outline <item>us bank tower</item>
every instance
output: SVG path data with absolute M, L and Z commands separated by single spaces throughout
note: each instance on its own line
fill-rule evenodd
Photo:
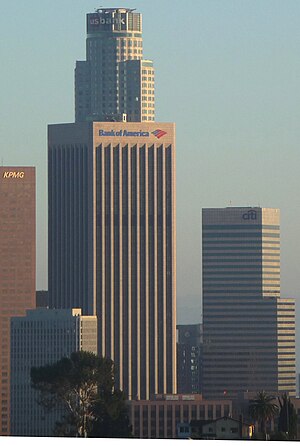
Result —
M 83 315 L 98 315 L 98 354 L 111 358 L 115 363 L 117 371 L 116 385 L 125 391 L 129 399 L 147 399 L 158 393 L 176 393 L 176 297 L 175 144 L 175 124 L 154 122 L 154 75 L 152 61 L 142 59 L 142 15 L 125 8 L 109 8 L 87 15 L 87 60 L 76 64 L 75 75 L 76 123 L 51 125 L 48 129 L 49 251 L 49 293 L 51 308 L 82 308 Z

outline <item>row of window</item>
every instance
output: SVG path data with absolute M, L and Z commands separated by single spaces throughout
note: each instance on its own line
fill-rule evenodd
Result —
M 154 96 L 142 96 L 142 101 L 154 102 L 154 98 L 155 100 Z
M 99 48 L 103 47 L 107 49 L 114 49 L 116 43 L 116 46 L 126 47 L 124 46 L 133 47 L 137 47 L 141 48 L 143 43 L 142 40 L 119 39 L 116 39 L 114 43 L 110 44 L 105 43 L 101 40 L 99 39 L 89 40 L 89 47 Z

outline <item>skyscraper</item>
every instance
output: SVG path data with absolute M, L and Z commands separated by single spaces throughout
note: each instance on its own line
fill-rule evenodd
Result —
M 214 398 L 224 396 L 231 398 L 237 397 L 240 392 L 265 390 L 270 392 L 287 391 L 293 396 L 295 392 L 295 304 L 293 300 L 280 298 L 280 228 L 278 209 L 230 207 L 222 209 L 203 209 L 202 243 L 203 263 L 203 314 L 204 360 L 203 392 L 206 397 Z
M 55 422 L 61 420 L 63 414 L 61 408 L 57 408 L 49 412 L 38 403 L 39 393 L 31 387 L 30 371 L 32 367 L 38 367 L 54 363 L 64 357 L 69 357 L 73 352 L 83 350 L 97 353 L 97 316 L 82 316 L 80 309 L 58 310 L 50 310 L 46 308 L 26 311 L 26 316 L 20 317 L 12 317 L 11 322 L 11 435 L 26 436 L 50 436 L 54 435 Z
M 117 367 L 117 383 L 127 394 L 129 398 L 148 399 L 154 393 L 176 393 L 176 274 L 175 175 L 175 151 L 174 124 L 158 123 L 117 123 L 88 122 L 84 123 L 49 125 L 49 159 L 48 164 L 49 202 L 49 299 L 51 308 L 63 308 L 78 307 L 83 309 L 83 314 L 97 314 L 99 333 L 98 340 L 99 353 L 114 360 Z
M 156 393 L 176 393 L 176 278 L 175 169 L 175 125 L 168 123 L 154 123 L 154 74 L 152 61 L 142 59 L 142 15 L 129 8 L 100 8 L 95 13 L 87 14 L 87 60 L 77 62 L 75 73 L 75 106 L 76 124 L 49 125 L 48 139 L 49 145 L 49 292 L 50 306 L 57 308 L 81 307 L 84 314 L 96 314 L 98 318 L 98 354 L 112 358 L 117 366 L 116 384 L 124 390 L 129 398 L 145 399 Z
M 75 122 L 88 120 L 99 121 L 154 121 L 154 68 L 151 60 L 143 60 L 142 17 L 140 13 L 136 13 L 134 9 L 122 8 L 101 8 L 87 15 L 86 61 L 77 61 L 75 72 Z
M 1 342 L 0 351 L 0 371 L 1 375 L 0 386 L 0 435 L 8 435 L 10 430 L 10 317 L 25 315 L 25 309 L 35 308 L 35 236 L 35 167 L 17 167 L 0 167 L 0 201 L 1 205 L 0 218 L 0 335 Z

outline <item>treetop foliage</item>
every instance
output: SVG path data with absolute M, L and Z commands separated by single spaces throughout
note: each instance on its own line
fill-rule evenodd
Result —
M 61 421 L 57 423 L 59 435 L 74 436 L 99 436 L 126 436 L 130 436 L 130 431 L 125 403 L 125 395 L 119 390 L 114 388 L 114 377 L 115 369 L 113 361 L 107 358 L 101 358 L 90 352 L 80 351 L 71 354 L 70 358 L 63 358 L 53 364 L 32 368 L 31 375 L 32 387 L 40 393 L 40 404 L 49 410 L 60 407 L 65 411 Z

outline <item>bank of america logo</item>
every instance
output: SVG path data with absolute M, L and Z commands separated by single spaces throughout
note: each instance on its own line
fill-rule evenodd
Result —
M 159 139 L 160 138 L 165 135 L 166 135 L 167 132 L 164 131 L 160 129 L 158 129 L 154 131 L 153 130 L 152 134 Z

